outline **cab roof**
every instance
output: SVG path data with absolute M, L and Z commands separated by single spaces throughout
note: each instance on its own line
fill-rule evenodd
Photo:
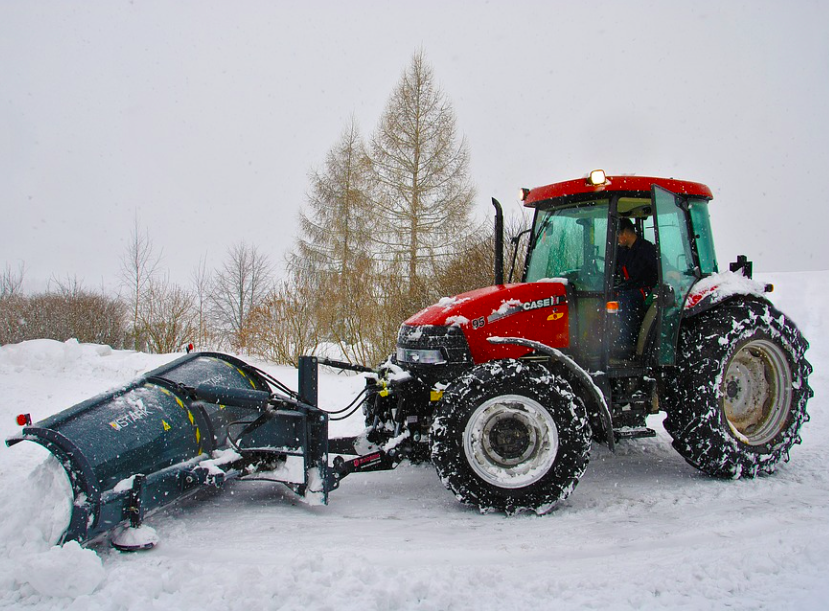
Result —
M 709 199 L 713 199 L 713 195 L 709 187 L 701 183 L 665 178 L 641 176 L 607 176 L 605 182 L 598 184 L 591 183 L 589 178 L 583 178 L 571 180 L 534 188 L 525 193 L 523 202 L 526 207 L 537 207 L 540 203 L 559 198 L 570 198 L 576 196 L 588 194 L 599 194 L 605 192 L 619 192 L 634 193 L 639 192 L 644 196 L 650 197 L 651 186 L 655 184 L 673 193 Z

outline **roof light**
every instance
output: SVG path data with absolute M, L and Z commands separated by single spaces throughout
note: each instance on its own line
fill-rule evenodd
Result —
M 590 172 L 587 180 L 588 184 L 595 186 L 602 185 L 607 182 L 607 178 L 604 170 L 598 169 Z
M 530 192 L 530 189 L 526 188 L 521 188 L 520 191 L 519 196 L 519 200 L 523 202 L 524 200 L 525 202 Z

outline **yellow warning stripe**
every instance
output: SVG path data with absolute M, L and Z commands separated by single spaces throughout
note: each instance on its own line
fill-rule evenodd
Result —
M 232 364 L 226 361 L 213 358 L 217 361 L 232 369 L 235 369 L 237 373 L 242 376 L 242 378 L 246 380 L 251 386 L 254 390 L 257 388 L 255 383 L 244 371 Z
M 190 409 L 186 407 L 179 397 L 168 390 L 160 386 L 157 387 L 168 396 L 173 397 L 178 406 L 185 410 L 189 421 L 195 430 L 195 438 L 197 446 L 198 456 L 204 453 L 201 443 L 201 435 L 199 427 L 196 423 L 194 416 Z M 165 431 L 172 427 L 162 420 L 165 426 Z
M 237 370 L 250 384 L 253 389 L 256 389 L 256 386 L 253 380 L 248 377 L 243 371 L 237 368 Z

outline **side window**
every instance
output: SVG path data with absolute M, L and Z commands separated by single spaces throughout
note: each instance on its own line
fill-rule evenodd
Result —
M 690 200 L 690 211 L 700 263 L 701 270 L 703 274 L 710 274 L 718 272 L 718 268 L 712 234 L 707 200 Z
M 643 220 L 643 237 L 654 245 L 656 242 L 654 219 L 653 215 L 648 217 Z
M 675 207 L 670 215 L 664 214 L 660 216 L 659 223 L 661 261 L 664 273 L 671 272 L 679 272 L 680 274 L 694 276 L 694 260 L 690 242 L 688 238 L 684 213 L 679 207 Z

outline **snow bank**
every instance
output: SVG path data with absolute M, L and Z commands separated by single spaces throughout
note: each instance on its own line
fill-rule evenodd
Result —
M 105 577 L 105 572 L 100 558 L 91 550 L 81 548 L 75 541 L 59 546 L 53 547 L 43 554 L 28 556 L 23 560 L 18 574 L 21 582 L 29 584 L 36 592 L 44 597 L 63 598 L 75 598 L 93 593 Z
M 26 341 L 19 344 L 0 346 L 0 370 L 20 372 L 24 369 L 32 371 L 66 371 L 70 369 L 75 369 L 98 362 L 100 358 L 110 356 L 116 353 L 108 346 L 89 344 L 82 344 L 73 339 L 62 342 L 44 339 Z M 133 353 L 121 352 L 119 360 L 123 361 L 125 356 Z

